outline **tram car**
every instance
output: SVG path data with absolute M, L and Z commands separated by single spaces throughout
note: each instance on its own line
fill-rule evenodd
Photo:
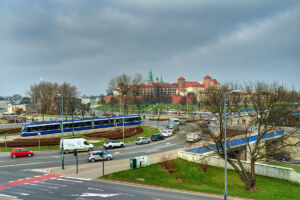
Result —
M 127 115 L 129 116 L 107 117 L 87 119 L 84 119 L 72 120 L 63 121 L 63 131 L 65 132 L 71 132 L 74 126 L 74 131 L 86 130 L 96 128 L 101 128 L 119 126 L 123 126 L 123 117 L 124 119 L 124 126 L 133 125 L 137 125 L 142 123 L 140 115 Z M 43 135 L 47 134 L 60 133 L 61 131 L 61 121 L 58 121 L 54 122 L 50 122 L 36 123 L 28 124 L 23 126 L 22 129 L 20 136 L 32 136 L 40 134 Z

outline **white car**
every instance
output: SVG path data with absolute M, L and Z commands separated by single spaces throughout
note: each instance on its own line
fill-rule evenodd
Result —
M 141 144 L 150 143 L 150 139 L 149 139 L 145 137 L 138 137 L 135 142 L 137 144 Z
M 112 149 L 110 148 L 121 147 L 121 148 L 125 147 L 125 144 L 122 142 L 121 142 L 114 140 L 108 140 L 110 141 L 106 141 L 103 145 L 103 146 L 106 150 L 106 148 Z
M 163 131 L 162 134 L 163 136 L 167 137 L 172 136 L 173 132 L 172 134 L 172 130 L 167 130 L 167 129 Z

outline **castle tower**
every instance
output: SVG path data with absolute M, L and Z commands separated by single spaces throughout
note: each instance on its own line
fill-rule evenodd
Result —
M 153 77 L 151 69 L 150 70 L 148 74 L 148 85 L 152 85 L 153 83 Z
M 179 80 L 177 82 L 178 88 L 178 92 L 180 93 L 185 92 L 185 79 L 182 77 L 181 77 L 177 79 Z
M 156 80 L 156 84 L 159 84 L 159 78 L 157 76 Z
M 162 84 L 164 83 L 162 76 L 161 75 L 159 83 Z
M 208 90 L 206 89 L 210 88 L 211 84 L 211 77 L 208 75 L 207 74 L 204 78 L 204 90 Z

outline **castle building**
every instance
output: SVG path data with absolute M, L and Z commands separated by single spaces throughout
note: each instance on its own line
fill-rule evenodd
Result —
M 164 83 L 162 76 L 161 75 L 160 80 L 157 76 L 154 83 L 153 79 L 153 75 L 151 69 L 148 74 L 148 76 L 147 85 L 138 85 L 133 87 L 138 88 L 138 95 L 141 96 L 152 96 L 150 95 L 157 96 L 185 96 L 190 92 L 194 93 L 196 95 L 200 94 L 202 90 L 203 91 L 207 90 L 212 87 L 220 88 L 220 85 L 216 79 L 212 79 L 212 77 L 208 75 L 204 77 L 203 81 L 186 81 L 184 77 L 182 77 L 182 76 L 177 79 L 177 83 Z M 119 90 L 117 87 L 114 91 L 114 95 L 119 96 Z
M 216 79 L 212 79 L 212 77 L 208 75 L 204 77 L 203 81 L 186 81 L 184 77 L 181 76 L 181 77 L 177 79 L 177 83 L 164 83 L 163 80 L 162 76 L 161 76 L 159 81 L 158 76 L 155 81 L 154 83 L 153 79 L 153 75 L 151 69 L 148 74 L 148 84 L 146 85 L 140 85 L 138 86 L 139 90 L 139 95 L 145 96 L 150 95 L 154 95 L 158 96 L 163 95 L 173 96 L 177 95 L 184 96 L 189 92 L 191 92 L 195 94 L 199 94 L 202 91 L 208 90 L 211 86 L 212 87 L 220 88 L 220 85 Z

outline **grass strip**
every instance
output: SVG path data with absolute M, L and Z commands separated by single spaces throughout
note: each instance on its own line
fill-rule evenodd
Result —
M 208 166 L 208 172 L 204 173 L 201 169 L 200 164 L 191 162 L 179 158 L 174 160 L 175 164 L 175 173 L 167 173 L 163 168 L 163 164 L 161 163 L 154 164 L 147 167 L 131 170 L 126 170 L 106 175 L 102 178 L 150 185 L 187 190 L 202 192 L 206 192 L 218 194 L 224 194 L 224 169 L 210 166 Z M 249 193 L 246 189 L 244 184 L 236 172 L 232 170 L 228 170 L 228 194 L 231 196 L 235 196 L 247 198 L 261 199 L 288 200 L 300 199 L 300 184 L 278 179 L 256 175 L 257 181 L 258 191 Z

